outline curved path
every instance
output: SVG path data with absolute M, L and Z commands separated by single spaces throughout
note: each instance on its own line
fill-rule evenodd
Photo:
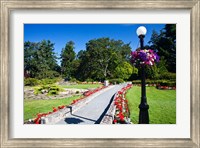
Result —
M 68 116 L 64 118 L 58 122 L 56 123 L 59 124 L 99 124 L 109 108 L 110 104 L 112 101 L 114 94 L 123 87 L 126 85 L 124 84 L 120 85 L 114 85 L 112 88 L 105 91 L 100 94 L 94 98 L 89 102 L 85 105 L 79 109 L 75 111 L 72 111 L 72 113 L 67 115 Z

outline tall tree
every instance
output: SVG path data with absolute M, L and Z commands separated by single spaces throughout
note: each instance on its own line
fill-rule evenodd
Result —
M 74 43 L 73 41 L 69 41 L 66 45 L 65 48 L 62 49 L 61 56 L 61 71 L 63 76 L 67 78 L 69 78 L 73 76 L 74 67 L 73 66 L 73 62 L 75 59 L 76 53 L 74 52 L 75 46 L 74 48 Z
M 38 51 L 38 43 L 35 43 L 33 42 L 28 41 L 24 43 L 24 71 L 27 75 L 28 73 L 30 77 L 35 77 L 36 71 L 37 73 L 37 68 L 35 64 L 34 65 L 35 61 L 35 57 L 34 59 L 37 49 Z
M 114 71 L 118 64 L 124 60 L 130 55 L 131 49 L 129 45 L 130 44 L 125 44 L 120 40 L 111 40 L 108 38 L 97 38 L 99 39 L 94 39 L 89 41 L 86 45 L 86 50 L 78 54 L 80 59 L 80 64 L 78 74 L 78 78 L 84 80 L 88 78 L 90 78 L 96 80 L 103 80 L 107 78 L 110 78 L 114 76 Z
M 159 55 L 160 56 L 164 58 L 166 60 L 167 66 L 168 71 L 172 72 L 176 72 L 176 25 L 174 24 L 166 24 L 162 31 L 161 30 L 160 34 L 155 31 L 153 31 L 150 41 L 151 48 L 157 51 Z
M 37 43 L 31 42 L 25 42 L 24 45 L 24 70 L 29 72 L 31 76 L 31 77 L 35 77 L 40 79 L 45 78 L 52 78 L 56 76 L 58 76 L 58 74 L 56 71 L 56 69 L 58 66 L 56 61 L 57 57 L 55 56 L 54 49 L 54 44 L 50 42 L 52 41 L 47 40 L 43 40 L 43 41 Z

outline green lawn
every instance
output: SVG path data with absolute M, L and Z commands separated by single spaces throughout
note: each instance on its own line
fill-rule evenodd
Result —
M 176 122 L 176 91 L 174 90 L 159 90 L 154 87 L 146 87 L 146 92 L 147 100 L 149 107 L 149 114 L 150 124 L 175 124 Z M 138 124 L 139 109 L 138 107 L 140 103 L 141 95 L 141 88 L 137 86 L 133 86 L 130 90 L 128 90 L 126 97 L 127 97 L 129 105 L 131 120 L 134 124 Z
M 78 98 L 80 98 L 80 96 L 76 96 L 72 97 L 63 99 L 45 100 L 36 100 L 24 99 L 24 121 L 28 121 L 26 120 L 31 119 L 37 116 L 35 115 L 38 113 L 47 113 L 51 111 L 52 111 L 53 106 L 54 107 L 58 107 L 60 105 L 68 105 L 74 100 Z
M 60 85 L 61 87 L 66 88 L 72 88 L 83 89 L 96 88 L 100 87 L 103 85 L 101 84 L 76 84 L 72 85 Z

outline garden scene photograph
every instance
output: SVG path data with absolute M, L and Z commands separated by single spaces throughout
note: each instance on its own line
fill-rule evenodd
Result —
M 76 124 L 141 124 L 176 124 L 176 24 L 136 24 L 131 24 L 24 24 L 24 124 L 51 124 L 55 125 Z

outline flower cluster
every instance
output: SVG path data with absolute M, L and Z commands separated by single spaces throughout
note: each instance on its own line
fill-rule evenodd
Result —
M 129 84 L 125 87 L 124 87 L 119 91 L 117 93 L 114 100 L 114 104 L 116 107 L 115 115 L 114 118 L 113 123 L 116 124 L 125 124 L 129 122 L 128 120 L 129 118 L 129 113 L 128 102 L 125 97 L 126 93 L 126 91 L 132 87 L 132 84 Z
M 157 53 L 150 49 L 146 50 L 145 48 L 145 50 L 141 50 L 135 51 L 131 53 L 131 61 L 135 66 L 146 65 L 150 65 L 150 66 L 154 65 L 155 62 L 159 62 L 159 55 L 158 57 Z

